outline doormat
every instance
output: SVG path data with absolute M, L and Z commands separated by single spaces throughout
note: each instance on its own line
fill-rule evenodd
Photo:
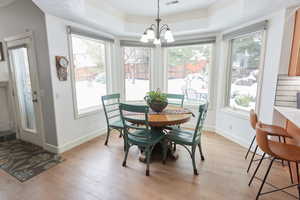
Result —
M 9 174 L 17 179 L 21 182 L 24 182 L 41 173 L 64 161 L 60 156 L 46 151 L 40 147 L 20 140 L 12 140 L 10 141 L 0 142 L 0 169 L 2 169 Z

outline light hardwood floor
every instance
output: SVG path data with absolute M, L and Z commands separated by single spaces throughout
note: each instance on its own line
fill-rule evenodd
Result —
M 199 176 L 193 176 L 192 164 L 189 155 L 182 147 L 178 146 L 179 158 L 177 161 L 168 161 L 165 166 L 160 161 L 155 161 L 151 164 L 150 169 L 151 173 L 150 177 L 145 177 L 145 165 L 137 160 L 139 155 L 137 149 L 133 149 L 130 151 L 127 163 L 128 167 L 124 168 L 121 166 L 124 154 L 123 151 L 123 140 L 118 138 L 118 134 L 112 134 L 108 147 L 104 146 L 104 137 L 99 137 L 72 150 L 63 154 L 66 161 L 56 166 L 34 178 L 24 183 L 20 183 L 16 180 L 1 170 L 0 171 L 0 200 L 144 200 L 180 200 L 184 199 L 195 200 L 254 200 L 260 183 L 256 180 L 251 188 L 247 186 L 250 176 L 246 172 L 248 161 L 244 161 L 244 157 L 246 149 L 224 138 L 213 133 L 205 133 L 203 137 L 203 145 L 206 161 L 201 162 L 197 153 L 197 163 Z M 268 181 L 279 186 L 284 186 L 289 183 L 289 177 L 286 169 L 281 166 L 280 163 L 276 163 L 272 169 Z M 294 199 L 289 196 L 280 192 L 264 196 L 260 199 L 281 200 L 285 200 Z M 295 189 L 290 189 L 290 192 L 297 193 Z M 264 161 L 263 166 L 265 167 L 268 161 Z M 264 190 L 271 189 L 267 185 Z

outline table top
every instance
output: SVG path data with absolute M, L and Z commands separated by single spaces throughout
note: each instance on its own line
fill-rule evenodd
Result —
M 300 128 L 300 110 L 296 108 L 286 107 L 275 106 L 274 108 L 283 116 L 290 121 L 299 128 Z
M 176 112 L 171 112 L 153 113 L 154 112 L 149 113 L 148 117 L 149 125 L 153 127 L 162 127 L 174 125 L 179 125 L 189 121 L 191 119 L 192 115 L 192 113 L 191 112 L 187 112 L 187 110 L 183 108 L 174 106 L 168 106 L 166 109 L 167 112 L 167 110 L 172 111 L 172 110 Z M 136 122 L 132 121 L 135 123 L 138 123 Z

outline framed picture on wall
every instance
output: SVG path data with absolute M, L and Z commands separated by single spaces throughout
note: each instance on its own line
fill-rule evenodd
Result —
M 3 46 L 2 42 L 0 42 L 0 62 L 3 61 L 4 61 L 4 57 Z

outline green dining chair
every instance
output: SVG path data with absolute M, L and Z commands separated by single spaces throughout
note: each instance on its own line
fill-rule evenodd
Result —
M 120 137 L 122 137 L 124 128 L 123 123 L 121 119 L 119 108 L 120 98 L 120 94 L 109 94 L 111 95 L 102 96 L 102 103 L 106 119 L 107 125 L 107 134 L 105 144 L 106 146 L 108 143 L 108 142 L 111 130 L 115 130 L 119 131 L 120 135 Z
M 168 100 L 168 104 L 171 105 L 173 105 L 183 107 L 184 100 L 185 96 L 182 94 L 177 94 L 165 93 L 166 96 Z
M 121 117 L 123 121 L 124 127 L 125 149 L 125 155 L 123 163 L 123 167 L 126 167 L 126 163 L 128 154 L 130 147 L 135 145 L 144 150 L 146 157 L 147 166 L 146 171 L 146 176 L 150 175 L 149 167 L 151 155 L 154 146 L 160 142 L 162 142 L 165 136 L 163 132 L 155 130 L 150 128 L 148 120 L 149 106 L 134 105 L 124 104 L 120 104 L 119 108 L 120 108 Z M 136 124 L 141 124 L 145 126 L 139 126 Z M 163 145 L 164 148 L 167 145 Z
M 168 100 L 168 104 L 171 105 L 178 106 L 182 108 L 184 103 L 185 95 L 181 94 L 175 94 L 169 93 L 165 93 L 166 96 Z M 168 126 L 164 128 L 168 130 L 178 129 L 181 127 L 178 125 L 174 125 L 176 126 Z M 173 150 L 176 151 L 176 144 L 173 144 Z
M 180 145 L 181 145 L 187 149 L 192 159 L 193 168 L 195 176 L 196 175 L 198 175 L 195 159 L 195 152 L 198 146 L 202 162 L 205 159 L 203 155 L 201 143 L 201 137 L 203 125 L 206 118 L 207 111 L 208 107 L 208 103 L 204 104 L 199 106 L 199 114 L 195 130 L 193 131 L 178 129 L 171 130 L 166 136 L 166 140 L 173 143 Z M 165 163 L 167 155 L 167 151 L 165 151 L 164 154 L 164 163 Z M 190 149 L 189 147 L 191 147 L 191 151 Z

